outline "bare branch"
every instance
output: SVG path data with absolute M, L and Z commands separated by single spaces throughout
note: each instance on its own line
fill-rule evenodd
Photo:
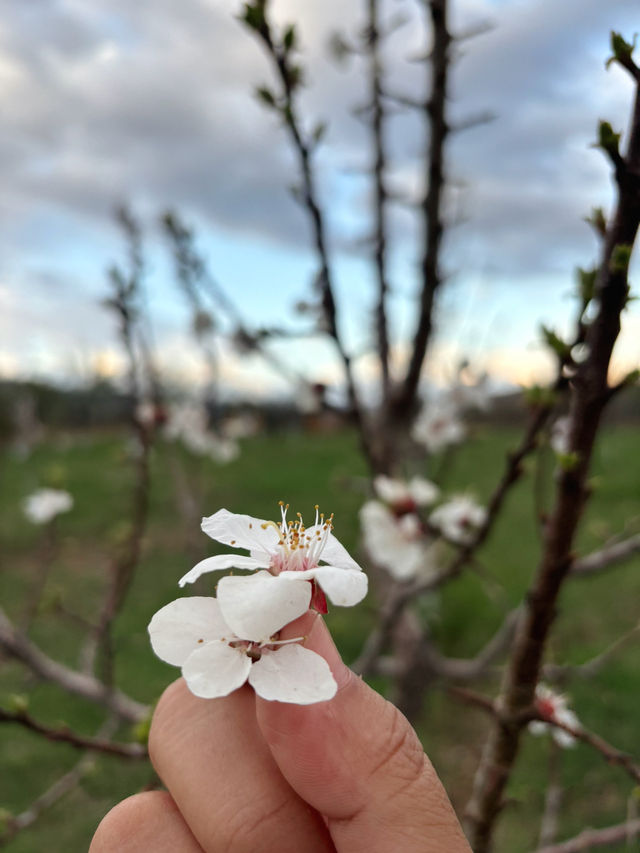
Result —
M 494 826 L 501 809 L 505 789 L 518 753 L 521 730 L 524 724 L 517 715 L 532 704 L 547 641 L 556 613 L 556 604 L 562 585 L 571 571 L 573 541 L 589 492 L 587 485 L 591 457 L 602 414 L 608 400 L 608 374 L 612 350 L 620 330 L 620 317 L 628 297 L 628 265 L 640 222 L 640 195 L 635 175 L 640 174 L 640 84 L 635 99 L 628 153 L 622 171 L 617 170 L 618 199 L 615 213 L 608 228 L 595 289 L 600 311 L 586 331 L 586 359 L 575 368 L 570 409 L 569 452 L 576 462 L 562 470 L 557 483 L 555 506 L 545 527 L 543 554 L 527 596 L 506 675 L 500 702 L 512 723 L 494 722 L 475 779 L 473 793 L 467 809 L 468 836 L 475 853 L 487 853 L 491 848 Z
M 21 831 L 33 825 L 45 811 L 52 807 L 62 798 L 76 788 L 82 779 L 91 769 L 93 765 L 93 758 L 90 754 L 80 760 L 72 769 L 60 777 L 42 794 L 33 801 L 28 808 L 8 820 L 6 832 L 0 836 L 0 847 L 3 847 Z
M 33 801 L 29 807 L 16 816 L 8 819 L 5 832 L 0 837 L 0 847 L 3 847 L 21 831 L 28 828 L 34 824 L 46 810 L 52 807 L 61 799 L 77 787 L 84 777 L 94 766 L 94 755 L 89 751 L 80 759 L 72 769 L 60 777 L 42 794 Z M 114 730 L 116 722 L 113 718 L 108 718 L 98 731 L 98 738 L 110 737 Z
M 500 626 L 495 633 L 475 657 L 468 659 L 449 658 L 442 655 L 429 643 L 423 643 L 420 653 L 431 670 L 447 681 L 471 681 L 482 676 L 494 662 L 509 646 L 513 639 L 521 608 L 516 608 L 508 613 Z
M 45 680 L 54 682 L 68 692 L 82 697 L 109 710 L 122 719 L 132 722 L 138 722 L 148 716 L 149 708 L 126 695 L 119 690 L 108 686 L 94 677 L 74 670 L 50 658 L 34 644 L 16 630 L 2 609 L 0 607 L 0 647 L 8 654 L 20 661 Z
M 640 819 L 638 819 L 601 829 L 587 829 L 574 838 L 558 844 L 538 848 L 534 853 L 584 853 L 596 847 L 608 847 L 632 840 L 640 834 Z
M 413 413 L 421 372 L 432 330 L 435 295 L 441 283 L 440 262 L 440 250 L 443 232 L 442 203 L 445 182 L 444 175 L 444 149 L 448 130 L 445 115 L 450 59 L 451 35 L 448 30 L 447 17 L 447 0 L 430 0 L 428 6 L 433 34 L 432 56 L 430 66 L 430 95 L 424 111 L 425 118 L 429 131 L 429 153 L 425 183 L 426 189 L 422 205 L 424 254 L 421 263 L 421 290 L 418 319 L 414 335 L 411 354 L 406 374 L 394 405 L 395 414 L 405 422 Z
M 577 727 L 571 726 L 539 713 L 534 705 L 512 712 L 501 703 L 465 688 L 455 687 L 450 687 L 447 692 L 467 703 L 475 705 L 493 716 L 501 727 L 509 730 L 515 726 L 521 727 L 533 721 L 540 721 L 550 726 L 560 729 L 579 741 L 588 745 L 600 754 L 607 763 L 621 767 L 636 783 L 640 783 L 640 767 L 630 755 L 614 747 L 598 735 L 581 726 Z
M 543 813 L 540 827 L 539 846 L 551 845 L 555 840 L 558 832 L 558 825 L 564 793 L 560 783 L 560 761 L 561 749 L 552 737 L 549 746 L 548 778 Z
M 378 0 L 368 0 L 367 50 L 369 62 L 369 80 L 371 103 L 371 130 L 374 152 L 373 172 L 375 233 L 374 252 L 374 262 L 378 291 L 378 299 L 376 309 L 376 325 L 379 361 L 381 369 L 383 400 L 386 406 L 390 390 L 389 367 L 389 343 L 386 304 L 388 291 L 386 206 L 387 200 L 385 177 L 387 159 L 383 132 L 384 112 L 382 102 L 382 76 L 383 72 L 379 44 L 380 37 L 378 15 Z
M 140 743 L 117 743 L 104 738 L 86 736 L 73 731 L 66 727 L 55 728 L 44 725 L 25 712 L 11 712 L 0 708 L 0 723 L 18 724 L 40 735 L 49 741 L 66 743 L 78 749 L 88 749 L 130 759 L 140 759 L 148 756 L 147 749 Z
M 623 646 L 640 633 L 640 623 L 630 631 L 618 638 L 599 654 L 581 665 L 568 665 L 546 664 L 543 668 L 544 678 L 551 681 L 565 683 L 573 677 L 588 679 L 593 677 L 605 667 L 615 656 Z
M 537 445 L 539 436 L 551 413 L 553 406 L 549 403 L 534 408 L 526 431 L 519 446 L 507 456 L 503 473 L 488 503 L 488 509 L 484 524 L 477 531 L 471 543 L 461 547 L 449 565 L 440 572 L 426 580 L 394 585 L 388 592 L 374 628 L 365 642 L 361 654 L 353 665 L 354 670 L 366 675 L 375 667 L 375 662 L 387 643 L 394 625 L 403 609 L 408 602 L 426 593 L 439 588 L 459 575 L 480 546 L 485 542 L 493 528 L 509 490 L 522 474 L 522 462 Z
M 279 42 L 267 17 L 267 1 L 255 0 L 254 4 L 246 3 L 244 21 L 262 42 L 279 79 L 281 90 L 272 107 L 278 111 L 287 130 L 298 159 L 302 182 L 302 198 L 311 222 L 314 244 L 319 263 L 317 279 L 326 326 L 342 362 L 352 414 L 358 430 L 362 451 L 373 470 L 377 467 L 372 455 L 369 432 L 365 422 L 353 373 L 351 357 L 345 348 L 338 327 L 338 317 L 333 284 L 333 279 L 327 246 L 325 217 L 318 200 L 315 174 L 312 164 L 314 141 L 305 138 L 297 112 L 297 94 L 303 70 L 290 58 L 294 42 L 287 46 L 286 37 Z M 293 28 L 289 28 L 288 33 L 294 32 Z
M 496 113 L 487 110 L 467 117 L 451 124 L 449 128 L 450 133 L 457 133 L 472 129 L 495 121 L 497 117 Z
M 489 20 L 485 20 L 465 30 L 456 33 L 453 37 L 456 43 L 460 43 L 477 37 L 492 31 L 495 29 L 495 24 Z
M 640 785 L 640 767 L 630 755 L 614 747 L 598 735 L 581 727 L 573 727 L 555 720 L 550 721 L 545 718 L 539 718 L 566 732 L 578 740 L 588 745 L 598 752 L 610 764 L 621 767 L 636 783 Z
M 576 577 L 587 577 L 626 561 L 640 552 L 640 533 L 623 540 L 610 543 L 599 550 L 575 560 L 571 567 L 571 576 Z

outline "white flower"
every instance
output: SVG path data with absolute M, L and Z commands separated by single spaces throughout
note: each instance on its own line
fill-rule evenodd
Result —
M 364 538 L 368 552 L 375 563 L 386 570 L 396 579 L 402 581 L 420 577 L 425 578 L 433 575 L 437 568 L 434 558 L 433 547 L 426 542 L 420 520 L 413 512 L 397 517 L 385 506 L 377 501 L 367 501 L 360 510 L 360 519 Z
M 473 541 L 476 530 L 485 523 L 487 516 L 486 509 L 479 505 L 471 498 L 465 495 L 456 495 L 432 512 L 429 519 L 431 525 L 439 529 L 444 537 L 449 541 L 464 545 Z
M 373 482 L 375 492 L 384 502 L 389 504 L 396 509 L 411 511 L 417 507 L 429 505 L 436 501 L 439 495 L 439 488 L 431 482 L 418 476 L 414 476 L 410 481 L 397 480 L 384 475 L 377 475 Z
M 466 432 L 464 425 L 461 421 L 457 407 L 443 401 L 432 401 L 428 406 L 424 407 L 414 422 L 411 433 L 414 440 L 425 447 L 429 453 L 436 453 L 451 445 L 459 443 L 464 439 Z
M 545 685 L 539 683 L 536 687 L 534 704 L 541 716 L 568 726 L 575 730 L 580 730 L 580 722 L 576 714 L 567 707 L 567 697 L 561 694 L 557 694 Z M 551 734 L 555 742 L 563 748 L 569 748 L 575 745 L 576 739 L 567 732 L 540 720 L 530 722 L 528 728 L 531 733 L 537 736 L 547 733 L 551 728 Z
M 248 577 L 223 577 L 217 585 L 217 598 L 195 596 L 175 600 L 159 610 L 153 617 L 148 628 L 153 651 L 164 661 L 182 668 L 182 674 L 191 692 L 202 698 L 214 698 L 228 695 L 248 681 L 257 693 L 265 699 L 301 704 L 330 700 L 336 693 L 337 685 L 325 660 L 318 654 L 298 644 L 299 638 L 282 641 L 277 638 L 278 632 L 286 625 L 306 612 L 311 598 L 311 585 L 304 580 L 290 581 L 261 571 Z
M 478 378 L 470 377 L 471 381 L 465 382 L 461 378 L 445 392 L 444 398 L 448 404 L 462 410 L 476 409 L 483 411 L 489 410 L 491 406 L 491 397 L 487 373 L 482 375 Z
M 310 580 L 316 593 L 315 584 L 335 605 L 351 606 L 363 599 L 367 591 L 367 576 L 332 533 L 333 516 L 326 520 L 316 512 L 315 523 L 307 529 L 300 514 L 295 522 L 286 520 L 287 508 L 281 503 L 281 521 L 277 523 L 227 511 L 223 509 L 202 521 L 202 530 L 216 541 L 249 551 L 249 556 L 229 554 L 205 558 L 179 580 L 180 587 L 195 581 L 203 574 L 233 567 L 252 570 L 265 569 L 283 579 L 293 581 Z M 327 612 L 322 606 L 323 596 L 315 596 L 311 604 L 321 612 Z M 320 565 L 321 559 L 327 565 Z
M 26 498 L 23 505 L 24 513 L 33 524 L 46 524 L 59 514 L 70 511 L 73 505 L 73 498 L 67 491 L 47 488 L 41 488 Z
M 569 453 L 569 443 L 570 419 L 567 415 L 556 419 L 551 429 L 550 444 L 555 453 L 559 455 L 565 455 Z
M 230 462 L 238 456 L 239 448 L 236 442 L 231 439 L 216 435 L 208 430 L 208 415 L 206 410 L 203 406 L 193 403 L 187 403 L 182 405 L 171 407 L 168 422 L 165 429 L 165 437 L 170 440 L 180 440 L 188 450 L 197 455 L 206 455 L 218 462 L 223 463 Z
M 257 435 L 260 431 L 261 427 L 259 419 L 251 414 L 247 413 L 228 416 L 222 424 L 222 433 L 226 439 L 231 440 L 243 439 Z

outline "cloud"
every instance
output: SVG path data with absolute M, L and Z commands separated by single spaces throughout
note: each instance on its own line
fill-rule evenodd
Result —
M 286 189 L 298 180 L 295 160 L 275 119 L 257 105 L 250 92 L 272 74 L 261 48 L 233 17 L 239 6 L 224 0 L 93 0 L 31 0 L 7 5 L 0 23 L 0 107 L 3 117 L 0 157 L 2 185 L 0 244 L 3 281 L 15 294 L 14 314 L 52 353 L 77 329 L 96 328 L 102 346 L 107 344 L 108 324 L 94 315 L 102 268 L 120 247 L 110 217 L 114 203 L 126 198 L 150 217 L 169 204 L 214 233 L 246 240 L 247 254 L 259 240 L 284 253 L 310 252 L 308 222 Z M 589 149 L 599 116 L 622 128 L 628 116 L 630 87 L 622 72 L 603 68 L 610 26 L 630 34 L 637 21 L 637 0 L 492 0 L 460 0 L 452 5 L 455 33 L 488 19 L 496 24 L 489 33 L 459 45 L 462 55 L 454 70 L 449 106 L 454 120 L 487 108 L 497 114 L 496 122 L 456 136 L 447 155 L 447 174 L 458 183 L 449 208 L 468 220 L 447 237 L 446 267 L 464 275 L 481 268 L 518 282 L 522 276 L 569 273 L 574 264 L 590 262 L 595 242 L 581 220 L 593 204 L 610 203 L 609 170 L 601 155 Z M 365 129 L 352 110 L 366 98 L 361 60 L 341 70 L 327 59 L 326 43 L 332 29 L 354 32 L 363 24 L 360 5 L 335 0 L 301 5 L 297 0 L 274 0 L 276 20 L 300 19 L 301 39 L 309 69 L 302 110 L 309 123 L 329 116 L 328 148 L 320 154 L 323 201 L 331 208 L 332 246 L 346 250 L 370 228 L 365 181 L 355 172 L 372 160 Z M 395 89 L 424 95 L 426 79 L 422 65 L 400 61 L 427 47 L 419 3 L 395 0 L 384 5 L 387 19 L 400 10 L 410 21 L 388 41 L 384 63 L 401 62 L 388 83 Z M 425 141 L 420 117 L 400 112 L 389 124 L 388 139 L 397 185 L 415 200 L 424 188 L 417 160 Z M 415 216 L 400 209 L 392 216 L 398 290 L 408 292 L 415 284 L 411 241 L 419 227 Z M 54 332 L 46 321 L 46 299 L 54 290 L 68 311 L 59 313 L 61 328 Z M 349 310 L 362 302 L 362 288 L 343 287 Z M 22 334 L 7 330 L 14 347 Z M 30 289 L 38 296 L 30 305 L 24 296 Z M 42 289 L 46 274 L 52 277 L 44 297 Z

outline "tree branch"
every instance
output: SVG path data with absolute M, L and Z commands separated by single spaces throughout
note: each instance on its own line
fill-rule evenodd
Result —
M 296 95 L 300 82 L 302 69 L 291 61 L 291 55 L 295 42 L 295 28 L 288 28 L 281 42 L 276 39 L 267 15 L 268 0 L 254 0 L 253 4 L 246 2 L 243 20 L 261 40 L 274 67 L 282 90 L 276 99 L 270 91 L 267 97 L 271 107 L 278 112 L 288 132 L 297 157 L 302 178 L 302 201 L 307 210 L 311 222 L 314 244 L 319 263 L 317 282 L 321 295 L 321 303 L 328 333 L 332 339 L 342 362 L 352 414 L 358 430 L 362 450 L 372 469 L 376 470 L 377 465 L 372 453 L 368 428 L 365 422 L 353 374 L 351 358 L 344 346 L 338 328 L 337 310 L 327 244 L 325 218 L 318 201 L 315 176 L 312 166 L 313 143 L 303 135 L 297 112 Z
M 572 839 L 560 843 L 538 848 L 534 853 L 584 853 L 596 847 L 608 847 L 632 840 L 640 834 L 640 818 L 620 824 L 597 830 L 591 829 L 585 830 Z
M 0 723 L 18 724 L 32 731 L 53 742 L 61 742 L 66 743 L 78 749 L 88 749 L 130 759 L 140 759 L 148 756 L 147 749 L 140 743 L 117 743 L 104 738 L 87 736 L 77 733 L 66 727 L 50 727 L 36 720 L 25 712 L 11 712 L 0 708 Z
M 615 214 L 607 231 L 595 291 L 600 311 L 586 331 L 587 358 L 576 368 L 570 411 L 569 451 L 576 463 L 562 470 L 558 482 L 554 509 L 545 528 L 543 556 L 528 594 L 506 675 L 500 702 L 510 722 L 494 721 L 475 780 L 473 793 L 467 809 L 468 836 L 475 853 L 486 853 L 491 849 L 494 826 L 502 805 L 504 792 L 519 750 L 520 735 L 524 724 L 519 718 L 519 712 L 532 705 L 546 644 L 555 616 L 555 607 L 561 588 L 571 569 L 573 540 L 588 496 L 587 480 L 592 452 L 602 413 L 608 399 L 608 373 L 611 354 L 620 329 L 620 316 L 628 297 L 628 264 L 640 221 L 640 194 L 635 176 L 640 174 L 640 86 L 636 92 L 629 147 L 623 172 L 617 175 L 618 197 Z
M 430 0 L 428 5 L 433 34 L 433 44 L 430 67 L 430 94 L 425 106 L 425 117 L 429 130 L 429 154 L 425 179 L 425 193 L 422 205 L 424 254 L 421 263 L 421 275 L 422 281 L 418 321 L 414 334 L 411 356 L 405 377 L 394 404 L 394 412 L 401 421 L 406 421 L 412 416 L 422 368 L 431 334 L 435 295 L 441 283 L 439 263 L 441 242 L 443 233 L 442 206 L 445 182 L 444 173 L 444 149 L 448 131 L 445 114 L 450 58 L 449 52 L 452 39 L 447 26 L 447 0 Z
M 634 637 L 640 633 L 640 623 L 634 628 L 611 643 L 604 651 L 582 664 L 578 665 L 568 665 L 546 664 L 543 668 L 544 678 L 549 681 L 565 683 L 572 677 L 577 677 L 587 679 L 593 677 L 604 668 L 625 644 Z
M 623 562 L 640 553 L 640 533 L 621 541 L 613 542 L 605 546 L 601 549 L 585 556 L 578 558 L 572 563 L 571 570 L 572 577 L 587 577 Z
M 451 682 L 457 682 L 471 681 L 482 676 L 498 657 L 502 653 L 508 648 L 513 639 L 521 608 L 517 608 L 507 613 L 499 628 L 475 657 L 467 659 L 459 658 L 449 658 L 442 655 L 429 643 L 423 643 L 420 653 L 430 669 L 440 677 Z
M 383 405 L 387 404 L 390 389 L 389 372 L 389 345 L 386 303 L 388 290 L 387 267 L 386 210 L 387 196 L 385 183 L 386 155 L 383 132 L 384 111 L 382 103 L 382 67 L 379 46 L 380 37 L 378 15 L 378 0 L 368 0 L 367 50 L 369 61 L 369 82 L 371 102 L 371 129 L 374 152 L 373 172 L 375 233 L 374 252 L 374 266 L 377 280 L 378 298 L 376 309 L 376 325 L 378 348 L 382 379 Z
M 120 718 L 132 722 L 138 722 L 148 716 L 149 708 L 131 698 L 117 689 L 108 686 L 93 676 L 74 670 L 52 659 L 45 654 L 34 644 L 16 630 L 2 609 L 0 607 L 0 647 L 8 654 L 20 661 L 42 678 L 57 684 L 69 693 L 80 696 L 111 711 Z

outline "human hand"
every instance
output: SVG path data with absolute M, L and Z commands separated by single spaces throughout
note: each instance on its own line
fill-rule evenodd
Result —
M 411 726 L 397 709 L 355 676 L 342 662 L 321 617 L 310 612 L 287 627 L 284 636 L 308 636 L 305 645 L 325 657 L 340 688 L 333 700 L 305 706 L 264 701 L 246 686 L 223 698 L 205 701 L 192 695 L 181 678 L 164 692 L 154 713 L 149 744 L 151 759 L 168 792 L 155 791 L 137 795 L 120 803 L 103 819 L 93 839 L 89 853 L 311 853 L 471 853 L 447 797 Z

